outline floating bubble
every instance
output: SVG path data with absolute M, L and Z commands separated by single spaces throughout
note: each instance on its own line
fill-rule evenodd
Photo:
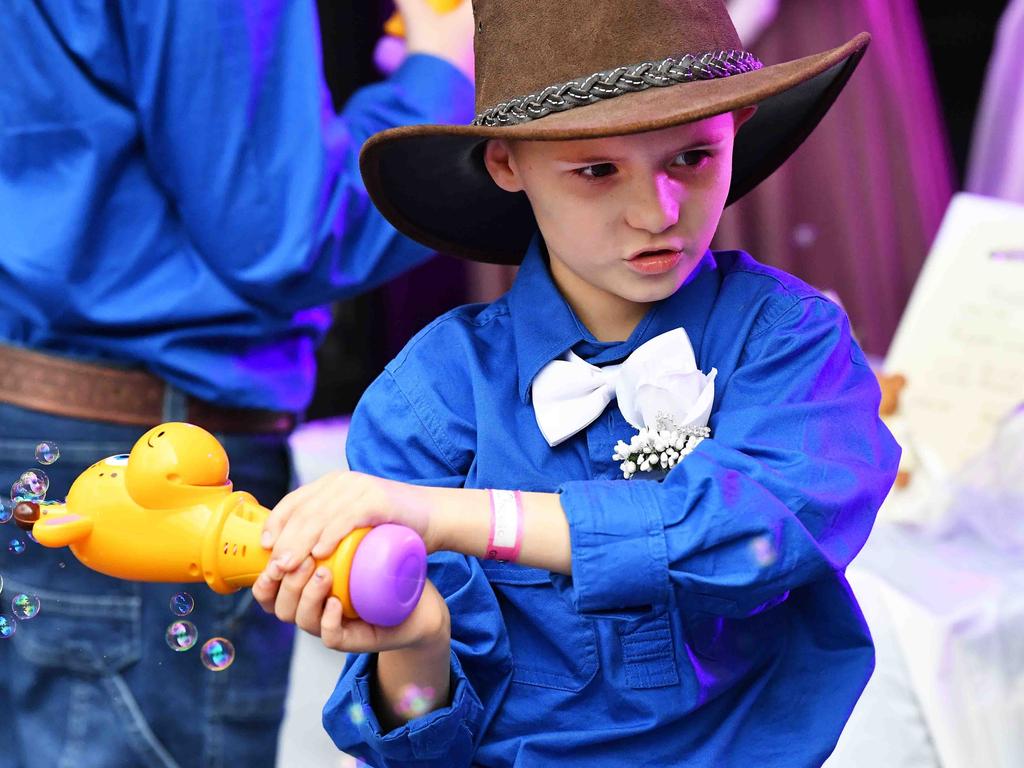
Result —
M 6 501 L 0 500 L 0 525 L 7 522 L 13 517 L 13 504 L 9 507 Z
M 37 462 L 44 465 L 51 465 L 59 459 L 60 455 L 59 447 L 54 443 L 47 441 L 39 443 L 35 449 L 35 457 Z
M 40 599 L 36 596 L 23 593 L 19 593 L 11 600 L 12 611 L 16 618 L 20 620 L 27 620 L 31 619 L 37 615 L 40 609 Z
M 23 482 L 20 479 L 11 485 L 10 497 L 12 502 L 16 502 L 24 500 L 36 501 L 37 502 L 41 500 L 42 496 L 36 494 Z
M 429 711 L 433 704 L 435 693 L 433 687 L 421 687 L 411 683 L 400 689 L 400 698 L 394 709 L 399 715 L 409 719 L 418 717 Z
M 347 711 L 349 718 L 353 725 L 357 726 L 366 721 L 366 717 L 361 704 L 354 702 L 349 706 Z
M 234 660 L 235 650 L 232 643 L 226 639 L 219 636 L 206 641 L 202 647 L 200 656 L 203 664 L 212 671 L 222 671 L 228 668 Z
M 49 487 L 49 479 L 44 471 L 37 469 L 31 469 L 22 473 L 19 480 L 33 495 L 33 497 L 44 497 Z
M 181 592 L 172 596 L 170 600 L 170 608 L 173 613 L 180 616 L 187 616 L 194 610 L 194 599 L 188 592 Z
M 0 593 L 2 593 L 3 589 L 3 577 L 1 573 L 0 575 Z
M 0 614 L 0 639 L 6 639 L 15 634 L 17 627 L 17 622 L 15 618 L 8 614 Z
M 25 548 L 25 542 L 18 538 L 14 538 L 9 541 L 8 550 L 14 554 L 18 554 L 19 555 L 24 552 Z
M 195 643 L 198 637 L 198 630 L 192 622 L 185 620 L 179 620 L 171 623 L 167 628 L 165 636 L 168 646 L 178 652 L 188 651 Z
M 760 567 L 766 567 L 770 566 L 776 562 L 778 558 L 778 552 L 774 543 L 770 537 L 766 536 L 757 536 L 751 540 L 750 545 L 751 552 L 755 560 Z

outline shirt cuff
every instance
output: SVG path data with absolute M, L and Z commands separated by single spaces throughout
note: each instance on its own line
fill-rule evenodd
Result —
M 350 671 L 353 681 L 351 692 L 353 704 L 358 705 L 364 715 L 358 724 L 359 733 L 369 750 L 380 755 L 388 762 L 402 763 L 440 758 L 438 765 L 456 765 L 461 757 L 467 765 L 472 756 L 473 740 L 470 724 L 479 722 L 483 708 L 464 673 L 454 649 L 450 655 L 451 669 L 452 703 L 448 706 L 427 713 L 385 733 L 371 705 L 372 676 L 376 668 L 377 654 L 360 654 Z M 329 702 L 324 713 L 324 724 L 328 731 L 332 731 L 331 722 L 339 717 L 349 718 L 349 707 Z
M 572 481 L 559 486 L 560 500 L 570 528 L 572 577 L 552 576 L 556 587 L 568 596 L 575 610 L 583 614 L 593 614 L 606 618 L 636 618 L 635 609 L 666 604 L 670 596 L 667 550 L 657 481 Z
M 429 119 L 444 124 L 469 124 L 474 119 L 474 84 L 461 71 L 452 64 L 436 56 L 418 53 L 409 55 L 389 79 L 391 83 L 400 88 L 411 103 Z

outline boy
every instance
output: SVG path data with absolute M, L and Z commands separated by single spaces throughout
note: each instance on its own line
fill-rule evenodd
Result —
M 720 2 L 545 3 L 538 0 L 475 1 L 479 119 L 470 127 L 389 130 L 369 141 L 362 155 L 364 177 L 377 205 L 401 230 L 434 247 L 474 259 L 523 263 L 513 289 L 492 305 L 457 308 L 420 332 L 366 393 L 353 419 L 347 451 L 353 472 L 330 476 L 290 494 L 272 513 L 265 536 L 274 558 L 253 590 L 263 606 L 351 655 L 323 719 L 338 747 L 375 765 L 620 765 L 819 766 L 830 752 L 874 664 L 870 638 L 842 572 L 863 543 L 895 473 L 899 450 L 878 418 L 879 389 L 839 307 L 799 281 L 737 252 L 707 251 L 722 209 L 781 163 L 825 112 L 867 44 L 865 35 L 824 54 L 767 68 L 743 50 Z M 353 528 L 389 520 L 419 530 L 432 554 L 424 596 L 406 623 L 390 629 L 345 620 L 309 555 L 323 557 Z

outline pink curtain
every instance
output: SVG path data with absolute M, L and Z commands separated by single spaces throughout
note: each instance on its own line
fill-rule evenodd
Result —
M 1024 203 L 1024 83 L 1024 0 L 1011 0 L 1001 17 L 974 128 L 966 186 L 967 191 Z
M 861 344 L 870 352 L 884 355 L 953 189 L 952 163 L 914 0 L 780 0 L 776 17 L 750 47 L 766 64 L 781 62 L 839 45 L 863 29 L 872 33 L 874 40 L 847 88 L 816 130 L 779 171 L 725 212 L 713 248 L 743 248 L 760 260 L 793 273 L 816 287 L 835 291 L 848 311 Z M 510 285 L 514 269 L 473 264 L 468 272 L 470 301 L 490 301 Z
M 872 33 L 873 41 L 845 91 L 811 136 L 775 174 L 726 211 L 712 247 L 743 248 L 762 261 L 788 271 L 820 289 L 831 289 L 839 296 L 866 351 L 884 355 L 954 188 L 953 167 L 916 5 L 912 0 L 781 0 L 776 17 L 751 48 L 766 64 L 799 57 L 839 44 L 863 29 Z

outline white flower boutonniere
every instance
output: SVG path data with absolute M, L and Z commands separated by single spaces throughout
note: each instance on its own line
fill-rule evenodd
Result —
M 658 337 L 658 344 L 639 349 L 633 355 L 643 354 L 646 359 L 636 360 L 632 366 L 623 366 L 617 392 L 619 408 L 628 422 L 639 431 L 627 442 L 618 440 L 612 458 L 619 462 L 624 478 L 629 479 L 639 472 L 666 472 L 675 466 L 703 440 L 711 436 L 707 425 L 714 400 L 714 386 L 717 370 L 713 368 L 706 374 L 698 369 L 689 339 L 684 330 L 680 328 Z
M 621 440 L 616 445 L 612 459 L 620 462 L 620 468 L 625 479 L 629 479 L 636 473 L 662 470 L 666 472 L 672 468 L 695 448 L 704 439 L 710 436 L 710 430 L 707 426 L 677 428 L 667 421 L 660 423 L 653 428 L 642 427 L 638 434 L 634 435 L 628 444 Z

